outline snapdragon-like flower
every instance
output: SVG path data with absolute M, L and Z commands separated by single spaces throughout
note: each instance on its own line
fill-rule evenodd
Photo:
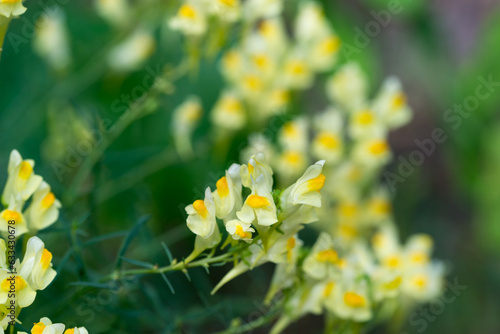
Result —
M 52 192 L 50 186 L 43 180 L 39 187 L 35 192 L 32 198 L 32 200 L 26 211 L 26 216 L 29 223 L 29 229 L 33 232 L 43 229 L 53 224 L 58 219 L 61 206 L 60 202 Z
M 21 199 L 19 194 L 17 197 L 12 197 L 8 207 L 1 212 L 0 213 L 0 231 L 6 235 L 11 234 L 15 235 L 16 238 L 28 232 L 28 225 L 25 216 L 22 212 L 23 201 Z
M 44 290 L 52 281 L 56 275 L 56 271 L 52 267 L 52 254 L 44 247 L 44 243 L 37 237 L 33 237 L 28 240 L 25 254 L 23 259 L 22 266 L 23 270 L 29 272 L 28 279 L 31 287 L 35 290 Z
M 5 304 L 13 302 L 16 307 L 24 308 L 30 306 L 33 302 L 36 296 L 36 291 L 29 285 L 27 275 L 30 273 L 19 271 L 22 268 L 19 264 L 19 260 L 17 260 L 14 267 L 19 274 L 12 274 L 6 269 L 0 269 L 0 304 Z M 15 290 L 15 294 L 11 292 Z
M 197 235 L 205 239 L 209 238 L 213 235 L 217 228 L 215 213 L 216 213 L 214 201 L 210 188 L 207 188 L 205 194 L 205 200 L 197 200 L 192 204 L 187 206 L 185 209 L 188 215 L 187 221 L 187 225 L 190 230 Z
M 107 21 L 113 25 L 120 26 L 124 25 L 129 20 L 130 16 L 130 10 L 128 0 L 97 0 L 95 3 L 97 13 L 101 16 Z
M 273 186 L 273 171 L 271 167 L 267 163 L 266 157 L 263 153 L 259 153 L 249 159 L 248 165 L 242 165 L 240 173 L 243 186 L 249 188 L 253 188 L 254 183 L 259 176 L 263 175 L 263 182 L 269 191 L 271 191 Z
M 227 130 L 234 131 L 239 130 L 245 126 L 247 120 L 247 116 L 242 102 L 240 98 L 234 93 L 228 92 L 224 92 L 214 107 L 211 114 L 211 121 L 217 126 Z
M 32 304 L 36 296 L 36 291 L 45 289 L 53 280 L 56 274 L 52 267 L 52 256 L 50 252 L 44 248 L 44 243 L 37 237 L 33 237 L 28 240 L 27 249 L 22 262 L 17 259 L 15 261 L 10 258 L 7 264 L 5 255 L 0 256 L 0 304 L 12 304 L 16 309 L 27 307 Z M 10 253 L 13 246 L 9 243 L 9 247 L 7 248 L 4 240 L 0 238 L 0 253 L 5 254 L 8 249 Z
M 144 63 L 153 53 L 156 47 L 155 40 L 147 29 L 143 28 L 139 28 L 131 34 L 127 39 L 116 46 L 111 50 L 108 56 L 108 65 L 114 70 L 118 72 L 124 72 L 133 71 L 139 69 Z
M 375 99 L 373 108 L 379 115 L 388 128 L 392 129 L 401 127 L 407 124 L 412 119 L 412 111 L 408 105 L 406 96 L 402 89 L 400 81 L 394 77 L 389 77 L 384 83 L 378 95 Z
M 252 242 L 252 235 L 255 231 L 252 227 L 251 229 L 251 224 L 236 219 L 232 220 L 231 220 L 226 223 L 226 229 L 227 231 L 231 236 L 234 240 L 242 240 L 248 243 Z
M 362 106 L 368 93 L 368 85 L 367 80 L 359 65 L 356 63 L 351 62 L 344 65 L 330 77 L 326 85 L 326 91 L 327 95 L 331 100 L 332 102 L 336 102 L 349 111 L 356 109 Z
M 241 207 L 242 203 L 242 187 L 240 173 L 241 166 L 237 164 L 233 164 L 226 172 L 224 176 L 217 181 L 216 185 L 216 189 L 213 193 L 213 195 L 216 211 L 217 218 L 226 220 L 228 219 L 235 218 L 235 213 L 236 209 Z
M 304 261 L 303 268 L 305 273 L 316 280 L 333 279 L 338 278 L 340 273 L 339 270 L 342 263 L 338 254 L 334 247 L 333 241 L 330 235 L 326 233 L 321 233 L 311 251 Z
M 282 197 L 282 202 L 289 202 L 294 206 L 301 204 L 303 204 L 315 207 L 321 207 L 321 193 L 318 191 L 323 188 L 326 177 L 321 173 L 325 162 L 326 161 L 322 160 L 311 166 L 305 171 L 304 175 L 299 178 L 296 183 L 291 186 L 284 191 Z
M 66 27 L 66 19 L 63 11 L 60 8 L 56 7 L 52 8 L 39 19 L 36 25 L 34 44 L 34 49 L 37 54 L 44 58 L 53 69 L 60 72 L 65 70 L 71 64 L 71 58 L 68 35 Z
M 381 120 L 379 115 L 375 113 L 372 109 L 367 107 L 354 110 L 351 115 L 351 120 L 349 128 L 349 133 L 353 139 L 360 139 L 373 137 L 377 136 L 381 136 L 385 134 L 386 129 Z
M 4 16 L 7 18 L 15 17 L 20 15 L 24 13 L 27 9 L 23 5 L 22 0 L 0 0 L 0 15 Z
M 53 323 L 49 318 L 45 317 L 41 318 L 39 322 L 33 324 L 31 331 L 32 334 L 88 334 L 87 328 L 83 327 L 79 327 L 69 328 L 65 330 L 65 325 L 61 323 Z M 27 334 L 29 333 L 23 332 L 19 332 L 19 334 Z
M 50 187 L 47 183 L 43 181 L 42 177 L 35 174 L 33 170 L 34 164 L 34 160 L 23 160 L 18 151 L 12 150 L 10 157 L 7 182 L 4 188 L 2 200 L 5 207 L 0 213 L 0 229 L 4 234 L 9 233 L 13 234 L 17 237 L 28 232 L 34 233 L 51 225 L 58 219 L 61 204 L 52 192 Z M 31 198 L 31 200 L 25 212 L 25 202 Z M 15 222 L 10 224 L 9 221 Z M 11 226 L 10 231 L 8 226 Z
M 191 141 L 191 137 L 195 127 L 201 119 L 203 112 L 203 108 L 200 99 L 195 96 L 190 96 L 181 104 L 173 112 L 171 128 L 173 133 L 175 143 L 178 153 L 182 156 L 190 155 L 193 151 Z
M 26 201 L 36 190 L 42 181 L 42 177 L 35 174 L 33 170 L 35 164 L 33 160 L 23 160 L 21 156 L 17 150 L 13 150 L 11 153 L 8 168 L 8 178 L 2 196 L 2 202 L 6 205 L 11 202 L 11 198 L 20 195 L 22 201 Z
M 269 226 L 278 222 L 276 206 L 274 202 L 272 194 L 266 181 L 265 175 L 261 174 L 253 183 L 252 188 L 252 192 L 245 201 L 241 210 L 236 213 L 239 219 L 250 224 L 256 220 L 258 225 L 265 226 Z
M 243 2 L 242 14 L 246 21 L 252 22 L 259 19 L 264 18 L 269 18 L 274 17 L 278 15 L 282 12 L 283 8 L 283 0 L 247 0 Z
M 368 287 L 366 281 L 343 281 L 339 290 L 334 297 L 335 302 L 331 304 L 331 306 L 338 317 L 345 319 L 351 319 L 355 321 L 361 322 L 369 320 L 372 316 L 371 303 L 369 296 Z
M 202 35 L 206 32 L 207 28 L 207 21 L 206 14 L 201 6 L 194 1 L 188 1 L 180 6 L 175 17 L 171 18 L 169 22 L 170 27 L 174 30 L 177 30 L 187 35 L 191 35 L 196 36 Z
M 187 222 L 188 228 L 196 235 L 194 251 L 185 261 L 188 262 L 195 258 L 206 249 L 212 248 L 221 242 L 221 237 L 216 219 L 216 211 L 213 196 L 210 188 L 207 188 L 205 192 L 205 200 L 197 200 L 192 204 L 187 206 L 185 209 L 188 215 Z
M 387 163 L 392 159 L 392 154 L 389 145 L 385 136 L 377 136 L 361 140 L 356 142 L 355 146 L 353 150 L 353 159 L 360 164 L 364 165 L 368 167 L 379 167 Z
M 342 128 L 343 127 L 341 114 L 337 109 L 329 108 L 323 113 L 317 116 L 314 123 L 317 133 L 312 143 L 312 152 L 315 157 L 326 160 L 329 164 L 333 164 L 337 162 L 341 159 L 344 152 L 344 142 Z

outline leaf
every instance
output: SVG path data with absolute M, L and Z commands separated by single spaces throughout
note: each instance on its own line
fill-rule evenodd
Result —
M 167 245 L 163 242 L 162 241 L 162 245 L 169 260 L 169 264 L 171 264 L 173 261 L 173 257 L 170 250 L 169 249 Z
M 64 267 L 66 263 L 69 259 L 70 257 L 73 253 L 73 248 L 70 248 L 65 254 L 59 263 L 57 271 L 58 275 Z
M 131 242 L 136 235 L 146 222 L 147 222 L 150 218 L 149 214 L 145 216 L 141 217 L 136 224 L 130 231 L 126 238 L 124 240 L 118 254 L 117 261 L 115 267 L 118 268 L 121 266 L 122 258 Z
M 121 257 L 122 260 L 131 264 L 149 269 L 153 269 L 155 267 L 153 264 L 145 262 L 138 260 L 130 259 L 125 257 Z
M 116 289 L 108 283 L 89 282 L 81 281 L 77 281 L 79 282 L 75 282 L 69 283 L 69 285 L 74 286 L 91 287 L 103 289 L 107 289 L 111 290 Z
M 175 291 L 172 285 L 166 276 L 164 272 L 160 273 L 162 277 L 170 289 L 173 295 L 174 293 L 175 295 Z
M 128 231 L 124 230 L 126 231 L 119 231 L 103 235 L 98 236 L 87 241 L 82 244 L 84 246 L 89 246 L 100 242 L 119 237 L 126 236 L 128 233 Z

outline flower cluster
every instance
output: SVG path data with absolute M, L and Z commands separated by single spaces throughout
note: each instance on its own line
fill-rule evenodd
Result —
M 312 212 L 313 208 L 321 206 L 321 190 L 326 179 L 322 173 L 324 161 L 320 161 L 309 167 L 301 177 L 293 184 L 281 191 L 273 189 L 273 171 L 267 163 L 264 154 L 258 154 L 249 160 L 248 164 L 241 165 L 233 164 L 216 183 L 216 190 L 212 192 L 210 188 L 206 189 L 205 198 L 197 200 L 192 204 L 186 207 L 188 227 L 196 236 L 194 253 L 185 261 L 193 259 L 205 250 L 216 247 L 222 239 L 217 220 L 220 220 L 228 234 L 227 243 L 231 243 L 234 247 L 243 246 L 246 252 L 240 257 L 241 261 L 228 273 L 214 290 L 214 292 L 234 277 L 256 266 L 266 262 L 283 263 L 291 261 L 297 256 L 296 252 L 301 243 L 297 236 L 298 231 L 302 229 L 303 225 L 314 221 L 316 217 Z M 243 192 L 248 193 L 244 198 Z
M 0 323 L 4 330 L 9 323 L 14 320 L 22 309 L 31 305 L 36 297 L 36 291 L 45 289 L 52 281 L 55 277 L 56 273 L 52 266 L 52 254 L 45 247 L 43 242 L 37 237 L 32 237 L 28 241 L 22 263 L 17 259 L 14 260 L 10 255 L 6 258 L 5 254 L 15 254 L 14 247 L 10 239 L 7 246 L 3 239 L 0 240 L 0 305 L 4 305 Z
M 32 235 L 54 223 L 58 218 L 61 203 L 56 199 L 49 186 L 42 177 L 34 173 L 34 160 L 23 160 L 17 149 L 11 152 L 8 168 L 8 177 L 2 196 L 2 202 L 9 206 L 0 213 L 0 228 L 7 242 L 0 238 L 0 334 L 3 334 L 8 325 L 15 323 L 22 309 L 31 305 L 34 301 L 38 290 L 44 290 L 55 278 L 56 272 L 52 267 L 52 253 L 46 249 L 43 241 L 35 236 L 29 238 L 23 245 L 24 256 L 22 262 L 16 255 L 16 248 L 17 239 L 22 235 L 28 233 Z M 31 333 L 89 334 L 84 327 L 64 330 L 65 326 L 61 324 L 52 324 L 48 318 L 42 318 L 39 323 L 34 324 Z M 29 202 L 25 211 L 24 209 L 26 202 Z
M 170 27 L 183 33 L 188 36 L 203 36 L 209 31 L 213 30 L 217 24 L 233 24 L 237 22 L 242 21 L 247 24 L 251 24 L 259 19 L 276 16 L 281 13 L 283 6 L 283 0 L 248 0 L 244 1 L 238 0 L 184 0 L 174 17 L 169 20 Z
M 41 318 L 39 322 L 34 324 L 31 330 L 31 333 L 39 333 L 44 334 L 42 333 L 61 334 L 88 334 L 88 331 L 83 327 L 78 327 L 65 329 L 65 325 L 61 323 L 57 323 L 53 324 L 49 318 L 45 317 Z M 17 332 L 20 334 L 27 334 L 29 333 L 23 332 Z
M 35 164 L 33 160 L 24 160 L 16 149 L 11 152 L 8 168 L 8 178 L 2 194 L 2 202 L 5 208 L 0 214 L 0 231 L 4 233 L 8 233 L 8 221 L 15 221 L 16 238 L 25 233 L 36 234 L 36 232 L 51 225 L 58 219 L 61 202 L 57 200 L 50 187 L 41 176 L 35 174 L 34 169 Z M 27 206 L 25 204 L 29 202 Z
M 312 118 L 300 117 L 284 125 L 278 135 L 279 148 L 275 148 L 266 138 L 259 135 L 250 136 L 250 145 L 243 151 L 242 158 L 245 159 L 248 155 L 263 151 L 267 152 L 272 165 L 279 169 L 281 180 L 285 182 L 297 176 L 311 159 L 325 159 L 331 169 L 343 175 L 332 175 L 331 179 L 333 183 L 345 183 L 349 180 L 362 182 L 362 175 L 373 175 L 392 158 L 387 138 L 389 131 L 407 124 L 411 118 L 411 110 L 408 106 L 399 81 L 392 77 L 387 79 L 380 90 L 372 100 L 367 97 L 367 81 L 358 65 L 354 63 L 347 63 L 328 79 L 326 86 L 326 92 L 332 104 Z M 359 184 L 353 184 L 349 192 L 359 189 Z M 311 140 L 309 135 L 311 131 L 315 134 Z
M 387 308 L 393 312 L 398 306 L 431 300 L 441 294 L 444 269 L 441 263 L 430 260 L 432 249 L 432 239 L 426 235 L 413 235 L 404 247 L 399 244 L 397 226 L 393 221 L 391 204 L 388 190 L 377 183 L 383 167 L 392 157 L 388 142 L 388 132 L 407 123 L 411 117 L 411 111 L 407 105 L 405 96 L 397 79 L 389 78 L 373 100 L 368 99 L 367 83 L 359 66 L 353 63 L 348 63 L 339 69 L 326 83 L 326 92 L 330 99 L 331 105 L 311 118 L 303 116 L 284 124 L 278 135 L 276 146 L 262 135 L 253 135 L 250 139 L 250 145 L 242 153 L 242 159 L 257 152 L 266 152 L 280 182 L 285 184 L 297 177 L 310 162 L 319 159 L 328 162 L 322 172 L 326 177 L 322 205 L 318 205 L 314 210 L 319 219 L 313 226 L 322 231 L 316 243 L 303 259 L 296 258 L 295 262 L 286 266 L 278 265 L 267 299 L 293 285 L 293 292 L 289 294 L 285 302 L 286 311 L 273 329 L 273 333 L 279 333 L 292 321 L 307 313 L 319 314 L 326 312 L 339 319 L 360 322 L 381 320 L 375 319 L 376 309 Z M 289 284 L 281 285 L 286 276 Z
M 292 91 L 308 89 L 313 84 L 315 74 L 330 70 L 337 60 L 337 55 L 340 49 L 341 41 L 329 25 L 320 7 L 313 2 L 303 4 L 295 21 L 293 38 L 288 36 L 282 19 L 278 17 L 270 18 L 261 21 L 240 40 L 238 45 L 225 53 L 222 58 L 221 71 L 227 83 L 227 87 L 223 91 L 211 114 L 211 120 L 218 127 L 227 131 L 234 131 L 243 128 L 247 123 L 260 124 L 271 116 L 284 111 L 289 103 Z

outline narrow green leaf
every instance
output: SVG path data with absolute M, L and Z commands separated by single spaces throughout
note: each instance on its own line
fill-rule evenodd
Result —
M 121 257 L 122 260 L 131 264 L 142 267 L 150 269 L 153 269 L 154 267 L 154 265 L 150 263 L 145 262 L 138 260 L 136 260 L 124 257 Z
M 170 250 L 169 249 L 167 245 L 163 242 L 162 241 L 162 245 L 169 260 L 169 264 L 171 264 L 173 261 L 173 257 Z
M 175 291 L 172 285 L 166 276 L 165 273 L 161 273 L 161 275 L 164 280 L 170 289 L 173 295 L 174 293 L 175 295 Z
M 120 237 L 125 236 L 130 232 L 128 231 L 119 231 L 115 232 L 99 236 L 98 236 L 87 241 L 82 244 L 84 246 L 88 246 L 101 242 L 111 239 Z
M 150 217 L 151 216 L 147 215 L 140 218 L 139 219 L 135 226 L 131 229 L 126 238 L 125 238 L 119 251 L 115 267 L 118 268 L 120 267 L 122 262 L 122 258 L 121 258 L 125 253 L 128 247 L 133 239 L 137 234 L 139 231 L 145 224 L 150 218 Z
M 116 288 L 107 283 L 89 282 L 82 281 L 78 281 L 76 282 L 69 283 L 69 285 L 74 286 L 90 287 L 104 289 L 108 289 L 112 290 Z

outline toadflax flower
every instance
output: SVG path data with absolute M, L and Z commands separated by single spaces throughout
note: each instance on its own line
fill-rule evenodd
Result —
M 195 127 L 200 120 L 203 114 L 203 108 L 200 99 L 195 96 L 190 96 L 173 111 L 172 122 L 171 126 L 177 151 L 182 156 L 190 155 L 193 151 L 191 141 L 191 137 Z
M 0 269 L 0 304 L 13 303 L 16 307 L 25 308 L 32 304 L 37 294 L 27 281 L 27 272 L 21 270 L 18 259 L 14 265 L 15 270 L 19 274 L 12 274 L 6 269 Z M 16 291 L 15 295 L 10 291 Z
M 236 94 L 232 92 L 224 92 L 215 105 L 212 111 L 211 115 L 211 119 L 212 123 L 221 128 L 231 131 L 235 131 L 239 130 L 245 126 L 247 120 L 247 116 L 242 102 Z
M 226 220 L 231 218 L 235 218 L 235 211 L 241 207 L 242 203 L 242 186 L 240 176 L 240 170 L 241 166 L 237 164 L 232 164 L 223 177 L 219 179 L 216 184 L 217 189 L 213 192 L 213 196 L 215 205 L 217 218 Z
M 34 174 L 33 169 L 35 164 L 33 160 L 23 160 L 20 154 L 17 150 L 13 150 L 10 155 L 8 167 L 8 178 L 2 196 L 2 202 L 6 205 L 11 202 L 11 197 L 15 197 L 19 194 L 22 201 L 26 201 L 35 191 L 42 181 L 42 177 Z
M 187 226 L 193 233 L 197 235 L 195 242 L 195 248 L 192 254 L 186 260 L 187 263 L 206 249 L 214 247 L 219 243 L 221 238 L 216 219 L 216 211 L 213 196 L 210 188 L 207 188 L 205 192 L 205 200 L 197 200 L 192 204 L 187 206 L 185 209 L 188 215 L 187 222 Z
M 23 5 L 22 0 L 0 0 L 0 15 L 4 16 L 7 18 L 15 17 L 20 15 L 24 13 L 25 12 L 27 8 L 26 9 Z
M 231 220 L 226 223 L 226 229 L 227 231 L 231 236 L 234 240 L 242 240 L 248 243 L 252 242 L 252 235 L 255 231 L 252 227 L 251 229 L 251 224 L 236 219 L 232 220 Z
M 248 165 L 242 165 L 241 168 L 240 173 L 243 186 L 248 188 L 252 188 L 255 180 L 262 175 L 263 177 L 263 182 L 269 191 L 271 191 L 273 184 L 273 171 L 271 167 L 267 163 L 266 157 L 263 153 L 259 153 L 249 159 Z
M 365 101 L 368 91 L 368 85 L 366 77 L 358 64 L 351 62 L 344 65 L 326 82 L 326 93 L 332 102 L 338 103 L 349 111 L 360 107 Z
M 326 179 L 322 172 L 325 161 L 322 160 L 309 167 L 299 179 L 292 185 L 285 190 L 280 197 L 281 199 L 282 216 L 287 217 L 289 216 L 298 209 L 298 205 L 302 204 L 317 207 L 321 207 L 321 193 L 319 192 L 323 187 Z
M 37 237 L 33 237 L 28 240 L 25 254 L 21 265 L 24 271 L 29 272 L 28 279 L 31 287 L 35 290 L 44 290 L 52 281 L 56 275 L 56 271 L 52 267 L 52 254 L 44 246 L 42 240 Z
M 68 68 L 71 62 L 71 57 L 68 34 L 66 27 L 66 18 L 63 11 L 58 6 L 50 9 L 38 20 L 36 26 L 34 43 L 33 44 L 35 52 L 45 60 L 54 70 L 61 72 Z
M 156 47 L 155 40 L 150 32 L 145 28 L 139 27 L 126 39 L 122 42 L 114 47 L 109 53 L 108 58 L 108 64 L 113 71 L 122 72 L 126 72 L 140 69 L 142 65 L 153 53 Z
M 255 219 L 257 224 L 263 226 L 268 226 L 278 223 L 276 206 L 274 202 L 272 194 L 265 181 L 265 175 L 260 175 L 254 182 L 252 188 L 252 192 L 246 199 L 241 210 L 236 213 L 239 219 L 247 223 L 252 223 Z
M 306 274 L 312 278 L 319 280 L 326 279 L 334 279 L 338 277 L 341 263 L 338 253 L 334 250 L 332 237 L 323 231 L 318 238 L 312 250 L 303 262 L 303 269 Z
M 25 214 L 28 220 L 29 228 L 32 233 L 45 228 L 53 224 L 58 218 L 61 206 L 60 202 L 51 191 L 50 186 L 43 180 L 39 187 L 34 194 L 31 202 L 27 209 Z
M 31 331 L 32 334 L 88 334 L 87 328 L 83 327 L 79 327 L 69 328 L 65 330 L 65 325 L 61 323 L 53 323 L 48 317 L 42 317 L 39 322 L 33 324 Z M 27 334 L 29 333 L 23 332 L 17 332 L 20 334 Z
M 205 33 L 207 29 L 207 23 L 206 14 L 201 6 L 198 5 L 196 1 L 187 1 L 179 7 L 176 16 L 170 19 L 169 24 L 171 29 L 179 31 L 187 35 L 199 36 Z
M 22 212 L 22 206 L 23 202 L 21 201 L 20 194 L 16 197 L 12 197 L 8 207 L 1 212 L 0 213 L 0 231 L 6 234 L 13 234 L 16 238 L 23 234 L 28 232 L 28 226 L 25 217 Z M 8 222 L 15 222 L 12 224 Z
M 402 89 L 400 81 L 394 77 L 388 77 L 385 81 L 379 93 L 375 99 L 373 108 L 377 112 L 384 123 L 388 128 L 392 129 L 401 127 L 407 124 L 412 119 L 412 111 L 408 105 L 406 96 Z

